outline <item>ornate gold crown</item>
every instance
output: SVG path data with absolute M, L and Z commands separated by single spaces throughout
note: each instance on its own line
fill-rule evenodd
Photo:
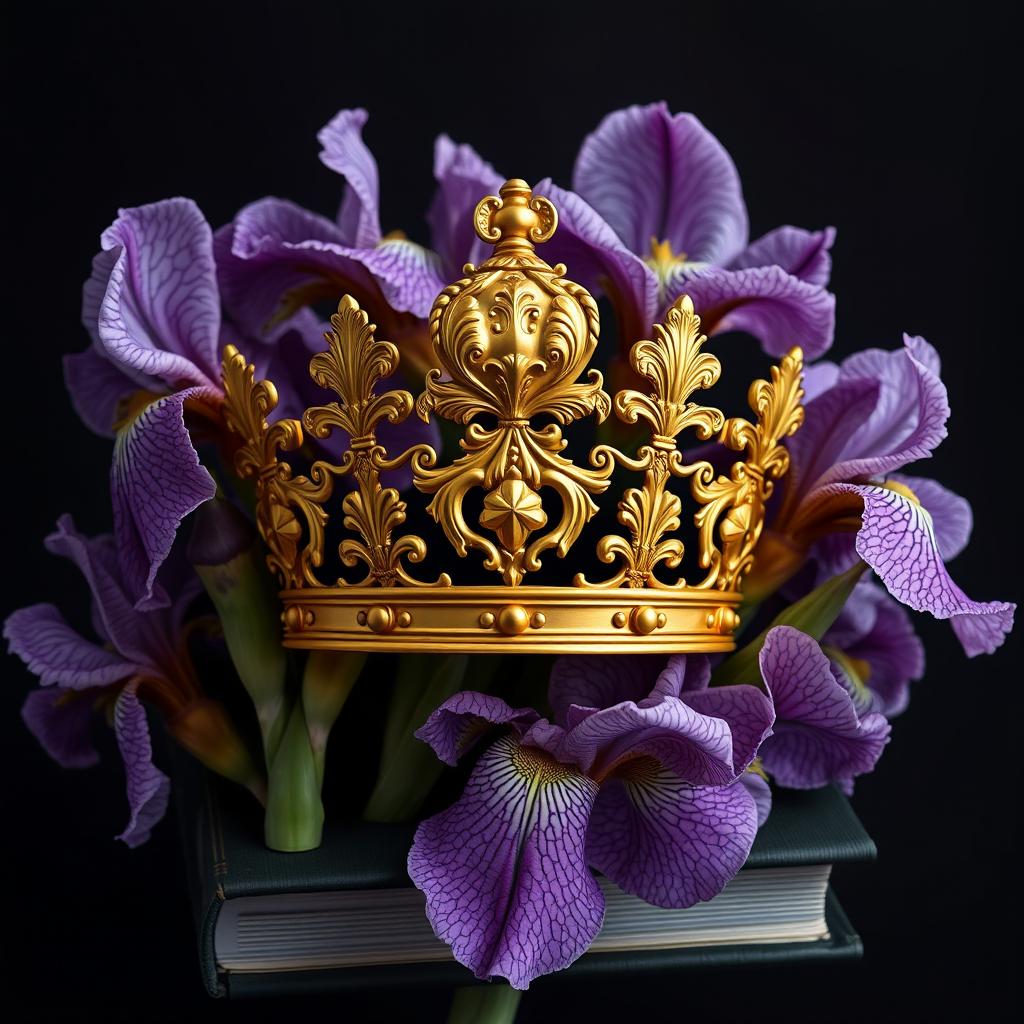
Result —
M 258 526 L 282 586 L 286 647 L 405 652 L 511 652 L 538 653 L 731 651 L 742 577 L 750 569 L 774 480 L 789 468 L 782 440 L 802 423 L 802 353 L 796 347 L 748 390 L 755 423 L 689 401 L 695 391 L 713 386 L 722 371 L 718 359 L 701 349 L 706 340 L 688 296 L 678 300 L 649 340 L 637 341 L 630 354 L 631 367 L 651 391 L 621 390 L 612 402 L 594 368 L 580 381 L 597 344 L 600 315 L 592 295 L 536 255 L 535 244 L 548 240 L 558 227 L 555 207 L 515 178 L 475 207 L 476 234 L 494 247 L 491 257 L 440 293 L 430 314 L 429 331 L 438 366 L 430 370 L 418 400 L 404 390 L 376 390 L 396 369 L 400 355 L 394 344 L 374 338 L 375 327 L 350 295 L 343 297 L 326 335 L 327 350 L 311 358 L 310 376 L 340 400 L 308 409 L 301 419 L 266 420 L 278 402 L 273 383 L 256 380 L 254 368 L 233 345 L 225 349 L 223 371 L 227 423 L 241 439 L 235 470 L 256 480 Z M 416 490 L 432 497 L 426 508 L 460 558 L 479 550 L 484 569 L 500 574 L 501 585 L 455 586 L 448 571 L 424 582 L 411 569 L 428 556 L 421 536 L 395 533 L 407 518 L 407 504 L 395 488 L 382 486 L 381 473 L 410 466 Z M 564 559 L 598 509 L 593 497 L 605 493 L 616 465 L 643 478 L 639 487 L 628 487 L 617 506 L 623 532 L 604 535 L 595 544 L 598 561 L 615 566 L 610 577 L 594 582 L 578 572 L 568 586 L 523 585 L 550 548 Z M 633 458 L 609 445 L 595 445 L 584 467 L 563 456 L 563 428 L 591 414 L 602 422 L 612 409 L 627 424 L 644 420 L 651 437 Z M 445 465 L 427 443 L 390 455 L 375 436 L 380 421 L 401 422 L 414 410 L 426 422 L 433 414 L 464 426 L 461 457 Z M 697 584 L 659 579 L 656 568 L 677 569 L 683 557 L 680 498 L 666 487 L 673 478 L 689 482 L 702 578 Z M 362 578 L 326 584 L 319 578 L 336 480 L 352 480 L 340 502 L 346 536 L 337 547 L 342 566 L 366 568 Z M 705 460 L 686 463 L 676 439 L 687 428 L 746 456 L 721 475 Z M 318 459 L 301 475 L 292 466 L 305 431 L 324 441 L 338 428 L 350 437 L 337 463 Z M 474 528 L 467 522 L 465 501 L 476 488 L 484 492 Z

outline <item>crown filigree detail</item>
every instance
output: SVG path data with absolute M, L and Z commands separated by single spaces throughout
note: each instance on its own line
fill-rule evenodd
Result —
M 268 563 L 282 584 L 286 645 L 364 650 L 551 652 L 732 649 L 742 577 L 750 569 L 774 482 L 789 466 L 783 440 L 802 424 L 802 355 L 796 347 L 748 391 L 754 419 L 730 418 L 693 397 L 718 382 L 722 365 L 709 351 L 691 302 L 684 295 L 630 355 L 631 368 L 650 390 L 624 390 L 609 398 L 599 371 L 588 367 L 598 342 L 599 314 L 591 294 L 539 257 L 535 248 L 558 229 L 555 207 L 516 178 L 479 203 L 472 218 L 479 237 L 495 246 L 491 256 L 439 294 L 429 319 L 435 363 L 416 402 L 407 390 L 381 390 L 399 364 L 396 346 L 375 337 L 375 327 L 350 296 L 343 297 L 326 335 L 327 349 L 311 358 L 310 376 L 339 400 L 309 409 L 297 419 L 268 420 L 277 404 L 276 391 L 233 345 L 225 350 L 223 373 L 227 421 L 240 440 L 234 468 L 256 482 L 258 527 L 268 549 Z M 643 477 L 618 500 L 617 521 L 625 530 L 596 541 L 596 558 L 613 568 L 603 581 L 576 573 L 570 586 L 531 586 L 547 552 L 565 558 L 597 511 L 616 468 Z M 460 559 L 478 551 L 484 569 L 501 577 L 493 586 L 456 586 L 448 572 L 424 581 L 410 569 L 428 556 L 424 538 L 400 531 L 415 492 L 431 497 L 426 508 Z M 444 463 L 426 443 L 389 454 L 376 436 L 379 422 L 401 423 L 414 412 L 427 421 L 436 416 L 463 427 L 460 457 Z M 613 410 L 623 422 L 648 426 L 650 438 L 632 457 L 605 443 L 592 447 L 584 465 L 567 458 L 565 431 L 588 416 L 601 423 Z M 341 566 L 364 569 L 358 579 L 321 580 L 330 508 L 339 503 L 346 535 L 336 549 Z M 692 498 L 700 581 L 662 578 L 683 563 L 683 501 L 671 481 Z M 742 455 L 721 473 L 706 459 L 687 461 L 677 442 L 684 432 Z M 306 434 L 328 445 L 338 431 L 349 438 L 337 460 L 316 459 L 303 474 L 292 468 Z M 415 489 L 407 498 L 381 483 L 381 473 L 409 467 Z M 480 507 L 473 524 L 465 502 L 476 491 Z

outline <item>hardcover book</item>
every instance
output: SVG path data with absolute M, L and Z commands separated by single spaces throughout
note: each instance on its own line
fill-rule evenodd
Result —
M 471 975 L 452 959 L 448 947 L 435 937 L 425 915 L 422 895 L 410 882 L 405 865 L 415 826 L 328 820 L 321 848 L 300 855 L 273 852 L 263 842 L 260 810 L 249 798 L 181 757 L 175 781 L 177 808 L 198 932 L 199 955 L 204 984 L 212 996 L 340 990 L 353 987 L 471 983 Z M 590 950 L 568 969 L 543 980 L 549 984 L 568 976 L 817 959 L 855 958 L 862 946 L 828 884 L 833 864 L 874 859 L 875 847 L 842 794 L 830 786 L 816 791 L 777 793 L 773 811 L 759 833 L 745 867 L 717 898 L 681 911 L 651 906 L 600 879 L 607 903 L 604 926 Z

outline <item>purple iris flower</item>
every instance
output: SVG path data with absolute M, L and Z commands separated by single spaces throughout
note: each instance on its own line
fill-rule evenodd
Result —
M 96 762 L 98 756 L 90 737 L 93 712 L 105 708 L 110 716 L 126 772 L 129 821 L 118 838 L 132 848 L 148 840 L 152 828 L 163 816 L 169 801 L 169 779 L 154 766 L 145 711 L 140 696 L 155 704 L 169 719 L 203 697 L 184 646 L 182 623 L 185 610 L 201 588 L 195 577 L 174 587 L 174 600 L 146 613 L 136 610 L 121 571 L 114 537 L 107 535 L 89 539 L 77 532 L 70 516 L 64 515 L 45 543 L 49 551 L 72 560 L 85 577 L 92 595 L 92 622 L 99 641 L 87 640 L 71 628 L 53 604 L 38 604 L 11 613 L 3 629 L 11 652 L 18 655 L 40 679 L 41 688 L 29 694 L 22 711 L 24 721 L 50 756 L 63 767 L 86 767 Z
M 886 591 L 870 580 L 862 580 L 855 588 L 839 616 L 822 638 L 821 647 L 830 660 L 833 673 L 846 687 L 859 714 L 877 711 L 890 718 L 902 712 L 908 704 L 910 683 L 923 677 L 925 665 L 924 647 L 905 608 L 890 597 Z
M 232 223 L 218 230 L 215 245 L 222 297 L 226 311 L 244 335 L 265 338 L 301 309 L 323 299 L 335 303 L 342 294 L 351 294 L 380 328 L 381 336 L 399 345 L 406 368 L 430 366 L 424 319 L 447 281 L 441 276 L 436 255 L 399 235 L 382 235 L 379 216 L 379 181 L 377 163 L 360 134 L 368 116 L 365 110 L 341 110 L 319 134 L 321 162 L 344 178 L 346 185 L 337 218 L 333 221 L 284 199 L 267 197 L 242 208 Z
M 816 788 L 834 781 L 849 795 L 855 776 L 872 771 L 888 739 L 890 727 L 885 717 L 877 711 L 860 712 L 844 681 L 837 676 L 828 657 L 813 638 L 790 626 L 780 626 L 769 631 L 759 655 L 761 675 L 773 699 L 776 717 L 772 735 L 765 740 L 758 752 L 764 769 L 780 786 L 799 789 Z
M 75 409 L 92 431 L 116 438 L 110 479 L 115 533 L 125 586 L 141 609 L 153 606 L 157 571 L 168 554 L 181 519 L 215 494 L 215 482 L 200 463 L 187 426 L 218 420 L 221 397 L 219 365 L 220 308 L 213 257 L 212 232 L 193 201 L 177 198 L 119 211 L 118 219 L 101 235 L 101 248 L 83 290 L 82 319 L 93 343 L 82 353 L 65 357 L 65 378 Z
M 951 578 L 944 564 L 965 547 L 971 531 L 971 510 L 966 500 L 929 479 L 901 475 L 896 471 L 931 454 L 945 436 L 949 407 L 937 353 L 923 338 L 906 336 L 902 351 L 871 349 L 854 354 L 838 367 L 822 363 L 808 379 L 805 423 L 789 443 L 792 465 L 781 486 L 782 494 L 759 544 L 755 565 L 743 588 L 754 601 L 774 591 L 798 570 L 811 553 L 829 575 L 850 566 L 859 556 L 876 572 L 892 596 L 909 607 L 950 621 L 968 656 L 995 651 L 1012 626 L 1014 605 L 1006 602 L 978 602 L 969 598 Z
M 592 665 L 558 670 L 552 680 L 553 724 L 530 709 L 514 709 L 498 698 L 474 692 L 459 693 L 436 710 L 416 735 L 430 744 L 440 759 L 452 765 L 494 724 L 507 729 L 479 758 L 460 801 L 419 825 L 409 857 L 409 875 L 426 896 L 428 918 L 438 936 L 451 945 L 455 957 L 481 978 L 501 975 L 522 990 L 537 976 L 568 966 L 587 949 L 602 925 L 605 900 L 588 866 L 598 869 L 625 890 L 660 906 L 684 907 L 714 897 L 744 864 L 758 826 L 758 801 L 740 780 L 773 725 L 771 700 L 753 686 L 707 689 L 707 659 L 673 657 L 647 697 L 598 706 L 616 690 L 611 674 L 620 664 L 627 689 L 636 681 L 629 659 L 572 659 Z
M 650 332 L 651 327 L 684 292 L 691 297 L 707 334 L 740 329 L 757 337 L 767 352 L 778 357 L 799 343 L 809 359 L 818 357 L 832 344 L 835 298 L 827 291 L 834 229 L 812 232 L 785 225 L 748 244 L 748 217 L 736 168 L 723 146 L 692 114 L 671 114 L 664 103 L 632 107 L 609 114 L 583 144 L 576 161 L 572 193 L 544 180 L 534 190 L 552 199 L 559 212 L 559 229 L 544 249 L 547 260 L 566 262 L 575 280 L 609 297 L 615 309 L 623 352 Z M 473 204 L 502 180 L 473 151 L 442 139 L 434 169 L 441 183 L 434 209 L 435 244 L 449 269 L 474 255 L 464 234 L 457 236 L 450 226 L 468 222 Z

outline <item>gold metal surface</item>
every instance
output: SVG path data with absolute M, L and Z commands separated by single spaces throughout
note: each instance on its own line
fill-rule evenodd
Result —
M 266 420 L 278 402 L 273 383 L 255 380 L 254 369 L 232 345 L 226 349 L 223 369 L 227 422 L 241 439 L 235 470 L 256 480 L 258 525 L 283 588 L 285 644 L 292 647 L 409 651 L 613 652 L 731 650 L 742 577 L 750 569 L 774 482 L 789 466 L 782 440 L 802 423 L 801 354 L 797 347 L 748 391 L 754 421 L 731 417 L 692 398 L 718 381 L 722 366 L 705 344 L 690 298 L 682 296 L 649 338 L 633 345 L 630 365 L 649 390 L 622 390 L 610 401 L 598 371 L 587 368 L 598 342 L 599 312 L 589 293 L 539 257 L 534 248 L 556 232 L 558 219 L 553 205 L 516 178 L 479 203 L 473 216 L 477 234 L 495 246 L 491 257 L 438 295 L 428 323 L 435 363 L 417 400 L 402 390 L 377 391 L 398 365 L 398 349 L 374 336 L 375 328 L 351 296 L 343 297 L 326 336 L 327 350 L 311 359 L 311 377 L 340 400 L 307 410 L 302 419 Z M 410 465 L 416 489 L 431 497 L 427 508 L 460 558 L 478 550 L 485 568 L 500 575 L 502 586 L 454 586 L 447 572 L 428 583 L 415 578 L 407 566 L 423 561 L 428 549 L 422 537 L 400 532 L 408 506 L 395 489 L 381 486 L 381 473 Z M 592 517 L 616 467 L 643 477 L 618 500 L 618 520 L 626 532 L 599 538 L 596 553 L 613 574 L 596 582 L 576 573 L 571 586 L 532 586 L 525 582 L 548 550 L 565 558 Z M 414 409 L 425 421 L 437 415 L 462 426 L 461 457 L 446 464 L 424 443 L 390 457 L 375 435 L 380 421 L 402 422 Z M 631 457 L 608 445 L 596 445 L 583 466 L 567 457 L 564 429 L 591 414 L 600 422 L 613 410 L 626 423 L 648 425 L 650 440 Z M 347 536 L 337 547 L 341 564 L 366 569 L 357 583 L 319 578 L 335 482 L 349 477 L 340 505 Z M 693 499 L 697 563 L 706 574 L 697 582 L 658 576 L 681 566 L 683 502 L 668 486 L 680 479 Z M 721 475 L 706 461 L 686 462 L 677 440 L 684 431 L 745 455 Z M 339 430 L 349 437 L 336 462 L 315 459 L 304 476 L 289 464 L 303 445 L 304 430 L 325 443 Z M 475 524 L 467 521 L 466 498 L 474 490 L 483 492 Z

